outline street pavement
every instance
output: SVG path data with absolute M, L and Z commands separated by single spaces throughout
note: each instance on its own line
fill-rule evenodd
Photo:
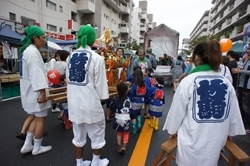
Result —
M 15 137 L 16 133 L 20 132 L 23 122 L 27 116 L 21 106 L 20 98 L 10 100 L 1 102 L 0 103 L 0 131 L 1 135 L 0 138 L 0 165 L 3 166 L 75 166 L 75 161 L 74 148 L 72 144 L 72 140 L 73 136 L 72 129 L 66 130 L 62 124 L 57 118 L 60 113 L 52 113 L 49 111 L 46 124 L 46 131 L 48 131 L 48 136 L 44 137 L 43 145 L 50 145 L 53 147 L 51 151 L 40 155 L 34 156 L 31 153 L 23 155 L 20 152 L 23 142 Z M 130 134 L 129 142 L 126 154 L 121 155 L 116 152 L 116 134 L 112 127 L 112 121 L 106 124 L 106 144 L 102 151 L 101 158 L 108 158 L 110 162 L 109 166 L 127 166 L 132 155 L 139 136 L 140 132 L 135 135 Z M 163 116 L 160 121 L 160 126 L 159 131 L 154 131 L 151 140 L 145 164 L 147 166 L 151 165 L 153 161 L 160 151 L 160 144 L 167 140 L 168 136 L 167 132 L 161 130 L 173 97 L 173 92 L 171 87 L 165 87 L 166 101 Z M 250 134 L 243 136 L 238 136 L 234 138 L 234 142 L 244 150 L 250 156 Z M 92 158 L 92 151 L 90 145 L 90 141 L 89 139 L 84 149 L 84 159 L 91 160 Z M 227 165 L 224 161 L 220 161 L 218 165 L 221 166 Z M 176 165 L 173 161 L 171 165 L 175 166 Z M 250 166 L 250 161 L 245 165 Z M 137 166 L 137 163 L 131 164 Z

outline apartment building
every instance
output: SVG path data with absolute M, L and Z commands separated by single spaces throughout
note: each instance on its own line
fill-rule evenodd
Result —
M 213 0 L 210 2 L 214 5 L 213 6 L 210 11 L 209 19 L 210 23 L 209 28 L 209 35 L 218 35 L 222 37 L 220 38 L 229 38 L 233 41 L 243 40 L 243 31 L 249 24 L 250 26 L 250 2 L 247 0 Z
M 209 14 L 209 10 L 205 11 L 204 13 L 198 22 L 193 30 L 190 35 L 190 40 L 191 40 L 197 37 L 203 36 L 207 36 L 208 34 L 208 30 Z
M 146 32 L 151 30 L 156 27 L 156 22 L 153 22 L 153 14 L 148 14 L 148 2 L 146 1 L 139 1 L 139 8 L 141 9 L 140 18 L 140 34 L 139 43 L 142 47 L 144 44 L 144 40 Z
M 213 0 L 210 2 L 214 5 L 213 6 L 209 11 L 209 15 L 207 16 L 207 10 L 205 13 L 197 24 L 193 31 L 191 32 L 190 36 L 191 40 L 199 35 L 202 36 L 208 35 L 208 36 L 212 35 L 216 35 L 220 36 L 220 39 L 225 38 L 229 38 L 233 41 L 243 40 L 243 34 L 244 29 L 250 25 L 250 4 L 249 0 Z M 204 22 L 207 22 L 207 18 L 208 16 L 208 25 Z M 204 27 L 204 31 L 200 32 Z M 203 22 L 205 23 L 203 24 L 199 22 Z M 203 28 L 197 28 L 200 27 L 203 26 Z M 207 27 L 207 33 L 205 30 Z
M 189 46 L 190 39 L 188 38 L 183 38 L 182 43 L 182 44 L 181 48 L 187 50 L 188 50 Z
M 120 46 L 126 44 L 130 38 L 131 32 L 131 15 L 134 5 L 133 0 L 21 0 L 1 0 L 0 11 L 0 26 L 8 25 L 14 30 L 19 33 L 23 33 L 23 27 L 30 25 L 37 25 L 41 27 L 46 31 L 47 35 L 53 38 L 64 40 L 70 40 L 74 39 L 80 26 L 83 25 L 90 24 L 96 29 L 97 37 L 100 37 L 105 29 L 106 28 L 110 29 L 111 33 L 111 37 L 116 37 L 120 38 L 120 43 L 118 43 Z
M 140 25 L 141 21 L 140 23 L 141 10 L 142 12 L 141 8 L 133 8 L 132 17 L 132 22 L 131 20 L 132 26 L 131 33 L 133 34 L 131 35 L 132 39 L 133 41 L 133 39 L 137 41 L 137 43 L 140 43 Z

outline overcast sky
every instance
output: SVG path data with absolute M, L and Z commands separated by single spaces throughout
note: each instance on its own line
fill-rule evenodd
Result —
M 148 4 L 148 14 L 153 14 L 153 21 L 158 23 L 156 24 L 159 25 L 163 23 L 169 27 L 179 32 L 180 33 L 179 44 L 179 48 L 181 47 L 181 43 L 183 38 L 189 38 L 189 36 L 192 31 L 205 11 L 210 9 L 212 7 L 211 0 L 147 0 Z M 139 6 L 139 0 L 133 0 L 135 4 L 135 8 Z M 143 1 L 145 0 L 140 0 Z

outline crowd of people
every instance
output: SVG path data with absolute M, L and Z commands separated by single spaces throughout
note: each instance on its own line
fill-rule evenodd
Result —
M 242 67 L 238 67 L 236 54 L 232 51 L 227 52 L 228 64 L 225 59 L 222 63 L 222 55 L 218 41 L 211 40 L 198 44 L 194 50 L 190 62 L 183 62 L 181 55 L 174 59 L 170 58 L 166 55 L 157 63 L 151 49 L 137 51 L 138 57 L 130 57 L 129 63 L 126 67 L 126 80 L 121 80 L 116 86 L 118 97 L 109 99 L 106 65 L 103 57 L 91 49 L 96 39 L 96 33 L 93 27 L 87 25 L 80 28 L 77 37 L 78 41 L 76 50 L 71 53 L 61 50 L 56 53 L 55 59 L 51 60 L 48 68 L 46 69 L 39 50 L 46 44 L 45 33 L 40 27 L 32 26 L 25 28 L 25 37 L 22 41 L 24 45 L 21 50 L 22 55 L 20 75 L 21 101 L 24 109 L 28 116 L 18 137 L 26 140 L 21 150 L 21 154 L 30 153 L 37 155 L 51 150 L 52 146 L 42 146 L 45 124 L 48 109 L 51 107 L 51 102 L 47 100 L 49 86 L 67 86 L 67 103 L 60 103 L 58 107 L 53 105 L 52 112 L 62 111 L 57 119 L 63 120 L 65 116 L 73 130 L 73 143 L 75 150 L 76 166 L 106 166 L 109 162 L 108 158 L 100 159 L 101 152 L 106 143 L 105 138 L 105 130 L 106 124 L 103 103 L 108 108 L 106 119 L 109 120 L 113 114 L 113 128 L 116 132 L 117 142 L 117 150 L 120 154 L 125 152 L 129 141 L 129 130 L 135 135 L 142 126 L 141 110 L 144 110 L 144 117 L 149 119 L 149 126 L 155 130 L 159 130 L 159 121 L 162 114 L 165 101 L 164 86 L 164 77 L 153 74 L 158 64 L 171 66 L 173 75 L 174 97 L 163 129 L 168 130 L 169 138 L 178 137 L 178 145 L 176 161 L 178 165 L 196 165 L 202 163 L 207 166 L 214 165 L 218 162 L 219 154 L 225 143 L 227 138 L 237 135 L 242 135 L 250 130 L 250 110 L 249 105 L 250 83 L 249 79 L 250 71 L 250 44 L 244 56 L 244 63 Z M 45 72 L 51 69 L 55 69 L 59 71 L 62 78 L 60 83 L 56 85 L 48 85 Z M 90 139 L 93 152 L 92 161 L 82 159 L 87 135 Z M 115 53 L 124 63 L 127 59 L 122 48 L 118 48 Z

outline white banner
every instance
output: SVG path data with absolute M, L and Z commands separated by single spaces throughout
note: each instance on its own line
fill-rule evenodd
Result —
M 10 46 L 7 42 L 7 41 L 3 42 L 2 41 L 3 49 L 3 55 L 4 59 L 12 59 L 12 55 L 13 56 L 11 49 L 10 51 Z

